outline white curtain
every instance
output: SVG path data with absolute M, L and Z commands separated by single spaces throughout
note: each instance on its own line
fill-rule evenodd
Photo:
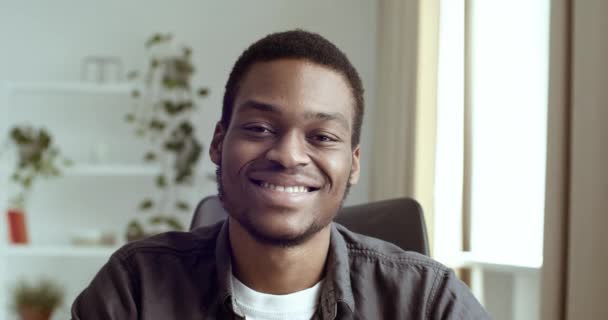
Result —
M 435 143 L 435 130 L 438 23 L 438 12 L 439 0 L 380 0 L 379 4 L 378 47 L 378 72 L 372 157 L 370 187 L 370 199 L 374 201 L 405 196 L 414 198 L 420 202 L 424 210 L 432 248 L 433 230 L 433 194 Z

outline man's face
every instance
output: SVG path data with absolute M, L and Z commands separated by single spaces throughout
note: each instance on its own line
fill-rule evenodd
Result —
M 236 220 L 256 239 L 270 244 L 293 245 L 303 242 L 329 224 L 341 206 L 348 184 L 356 183 L 359 176 L 359 145 L 353 150 L 351 143 L 354 109 L 354 101 L 349 86 L 341 74 L 328 68 L 304 60 L 285 59 L 253 64 L 242 80 L 234 103 L 232 118 L 228 128 L 223 128 L 218 123 L 210 151 L 211 160 L 218 165 L 218 177 L 224 205 L 232 218 Z

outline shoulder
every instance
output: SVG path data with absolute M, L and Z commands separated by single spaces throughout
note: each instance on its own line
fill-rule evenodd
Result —
M 471 293 L 468 287 L 458 279 L 453 270 L 427 256 L 415 252 L 405 251 L 393 244 L 374 238 L 352 232 L 342 226 L 337 225 L 337 230 L 344 240 L 347 248 L 350 267 L 352 285 L 358 291 L 365 292 L 366 298 L 361 300 L 369 300 L 370 292 L 377 292 L 379 297 L 390 297 L 396 301 L 409 301 L 407 307 L 416 309 L 410 314 L 415 314 L 419 312 L 429 318 L 470 319 L 485 319 L 489 318 L 482 307 Z M 404 310 L 395 310 L 396 314 Z M 384 300 L 380 298 L 379 303 Z
M 214 254 L 217 237 L 223 222 L 214 225 L 203 227 L 187 232 L 168 232 L 159 234 L 151 237 L 126 244 L 113 254 L 113 258 L 121 260 L 129 260 L 139 256 L 165 255 L 178 256 L 188 256 L 192 255 L 201 256 Z
M 348 251 L 349 258 L 352 260 L 358 260 L 384 264 L 398 268 L 417 267 L 433 269 L 439 272 L 449 272 L 450 269 L 429 257 L 413 251 L 405 251 L 393 244 L 379 239 L 370 237 L 350 231 L 342 225 L 336 224 L 337 230 L 344 240 Z

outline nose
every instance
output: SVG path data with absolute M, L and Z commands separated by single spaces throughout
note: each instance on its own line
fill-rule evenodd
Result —
M 301 137 L 298 133 L 294 132 L 284 134 L 278 138 L 267 152 L 265 157 L 269 160 L 277 163 L 286 168 L 293 168 L 307 165 L 311 160 L 307 152 L 307 149 L 305 137 Z

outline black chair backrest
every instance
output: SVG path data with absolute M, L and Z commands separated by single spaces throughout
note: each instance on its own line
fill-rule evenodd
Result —
M 345 226 L 351 231 L 380 239 L 394 244 L 407 251 L 414 251 L 429 256 L 428 240 L 422 208 L 415 200 L 408 198 L 400 198 L 398 199 L 386 200 L 348 207 L 344 207 L 336 217 L 335 221 Z M 213 224 L 228 217 L 217 196 L 210 196 L 201 200 L 195 210 L 190 229 Z
M 414 251 L 425 255 L 429 255 L 428 239 L 424 217 L 422 208 L 415 199 L 407 198 L 394 199 L 347 207 L 344 207 L 335 219 L 335 221 L 345 226 L 351 231 L 383 240 L 394 244 L 407 251 Z

